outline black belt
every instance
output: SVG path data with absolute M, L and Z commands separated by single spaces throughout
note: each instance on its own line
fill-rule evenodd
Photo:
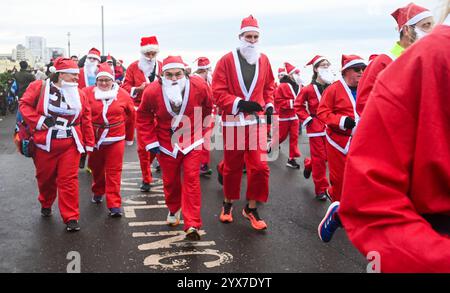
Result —
M 93 123 L 93 127 L 94 126 L 98 128 L 102 128 L 104 129 L 108 128 L 112 128 L 120 125 L 124 123 L 124 121 L 121 121 L 116 123 L 110 124 L 101 124 Z
M 426 221 L 430 223 L 434 230 L 436 230 L 438 233 L 450 235 L 450 216 L 437 214 L 435 215 L 422 215 Z
M 73 136 L 72 130 L 70 129 L 66 130 L 62 130 L 54 129 L 53 128 L 51 138 L 54 139 L 58 139 L 58 137 L 57 136 L 59 131 L 65 131 L 66 133 L 66 137 L 62 137 L 65 138 L 72 138 Z

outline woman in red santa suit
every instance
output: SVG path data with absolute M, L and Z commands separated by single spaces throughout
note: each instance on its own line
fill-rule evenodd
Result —
M 203 141 L 203 120 L 211 114 L 212 107 L 211 92 L 206 82 L 197 76 L 188 77 L 185 71 L 185 66 L 180 56 L 170 56 L 163 60 L 163 76 L 161 81 L 153 83 L 145 89 L 140 107 L 137 111 L 137 130 L 146 146 L 145 150 L 158 155 L 163 177 L 165 200 L 169 210 L 167 221 L 168 225 L 175 226 L 179 224 L 181 212 L 184 220 L 184 228 L 187 240 L 200 240 L 199 230 L 202 224 L 200 211 L 201 205 L 200 172 L 201 152 Z
M 200 167 L 200 175 L 211 175 L 212 171 L 209 166 L 210 162 L 210 154 L 211 136 L 212 136 L 215 124 L 214 122 L 216 113 L 216 107 L 213 107 L 212 113 L 210 119 L 208 119 L 208 125 L 205 126 L 205 138 L 204 136 L 205 141 L 203 145 L 202 155 L 202 159 Z M 197 68 L 194 74 L 200 77 L 206 81 L 209 87 L 211 87 L 212 77 L 212 69 L 210 61 L 207 57 L 199 57 L 197 60 Z
M 445 24 L 436 26 L 432 32 L 412 46 L 380 75 L 369 97 L 362 119 L 352 143 L 345 170 L 343 193 L 339 214 L 349 238 L 365 257 L 371 252 L 378 252 L 379 267 L 371 267 L 374 271 L 410 273 L 450 273 L 450 107 L 448 103 L 450 99 L 450 15 L 450 0 L 443 1 Z
M 300 165 L 294 160 L 302 155 L 301 154 L 298 146 L 299 128 L 299 122 L 294 107 L 294 103 L 300 93 L 302 85 L 300 77 L 300 71 L 292 65 L 286 62 L 285 66 L 287 74 L 280 79 L 280 83 L 275 92 L 275 109 L 278 116 L 278 128 L 273 128 L 276 133 L 274 138 L 277 138 L 279 144 L 283 143 L 289 135 L 289 158 L 286 166 L 295 169 L 299 169 Z
M 141 55 L 140 59 L 132 63 L 127 69 L 122 87 L 129 93 L 133 100 L 136 109 L 139 107 L 144 89 L 148 85 L 153 82 L 158 80 L 158 78 L 161 74 L 161 62 L 156 59 L 160 49 L 156 36 L 150 36 L 141 38 L 140 47 L 140 51 Z M 143 192 L 149 192 L 151 188 L 150 182 L 151 184 L 153 180 L 151 170 L 151 164 L 155 157 L 155 155 L 145 150 L 145 147 L 138 133 L 137 138 L 137 149 L 142 175 L 142 183 L 140 189 Z
M 326 150 L 328 159 L 330 182 L 331 187 L 327 189 L 328 195 L 333 202 L 328 209 L 323 219 L 318 227 L 318 233 L 321 240 L 325 242 L 329 242 L 337 228 L 341 226 L 338 215 L 338 211 L 340 202 L 345 164 L 351 141 L 357 125 L 359 117 L 356 111 L 357 88 L 359 81 L 366 66 L 365 61 L 360 57 L 356 55 L 342 55 L 342 77 L 327 88 L 324 93 L 319 105 L 317 112 L 318 118 L 327 126 L 326 131 L 326 140 L 327 138 Z
M 106 195 L 107 206 L 110 211 L 110 216 L 115 217 L 121 217 L 121 198 L 120 194 L 121 176 L 125 144 L 132 145 L 134 136 L 135 116 L 134 106 L 132 100 L 127 92 L 119 87 L 114 81 L 114 76 L 109 64 L 104 63 L 99 66 L 96 82 L 96 86 L 85 88 L 83 91 L 87 97 L 91 107 L 92 120 L 95 136 L 95 150 L 90 154 L 88 164 L 93 176 L 92 190 L 93 194 L 92 202 L 99 204 L 103 201 L 103 196 Z
M 85 96 L 78 88 L 78 78 L 79 70 L 75 62 L 67 58 L 57 58 L 54 63 L 56 73 L 46 81 L 35 81 L 30 85 L 19 103 L 20 110 L 26 123 L 34 130 L 34 142 L 37 148 L 33 159 L 35 165 L 39 191 L 39 200 L 42 206 L 41 211 L 42 216 L 47 217 L 52 215 L 51 208 L 58 193 L 58 204 L 63 221 L 67 225 L 66 230 L 70 232 L 81 230 L 78 222 L 79 216 L 78 162 L 82 153 L 93 150 L 94 144 L 94 136 L 91 121 L 90 106 Z
M 312 177 L 314 182 L 315 188 L 316 199 L 324 201 L 326 198 L 326 191 L 329 186 L 326 171 L 327 154 L 326 149 L 325 124 L 317 118 L 317 110 L 323 94 L 325 90 L 334 80 L 334 76 L 330 68 L 330 63 L 325 57 L 317 55 L 306 66 L 312 65 L 314 73 L 311 84 L 303 88 L 298 99 L 294 103 L 294 107 L 301 123 L 306 129 L 307 135 L 309 139 L 310 151 L 311 157 L 309 169 L 305 168 L 304 177 L 308 179 L 312 171 Z M 307 166 L 307 160 L 304 165 Z

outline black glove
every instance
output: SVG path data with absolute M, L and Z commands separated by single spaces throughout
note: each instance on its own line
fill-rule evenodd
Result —
M 265 112 L 266 117 L 267 121 L 267 124 L 270 124 L 268 125 L 272 124 L 273 107 L 268 107 Z
M 251 113 L 263 111 L 263 109 L 259 103 L 251 101 L 240 100 L 238 103 L 238 109 L 242 112 L 247 113 Z
M 43 123 L 44 124 L 49 128 L 55 125 L 56 123 L 54 118 L 52 117 L 46 117 Z
M 355 121 L 351 118 L 350 117 L 346 117 L 345 121 L 344 122 L 344 127 L 347 129 L 353 129 L 356 125 Z

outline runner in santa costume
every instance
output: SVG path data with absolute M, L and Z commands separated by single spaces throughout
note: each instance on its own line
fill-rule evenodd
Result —
M 241 213 L 249 220 L 253 229 L 262 230 L 268 227 L 259 215 L 256 208 L 257 202 L 267 202 L 269 191 L 269 168 L 267 162 L 267 136 L 266 117 L 270 119 L 273 112 L 273 97 L 274 79 L 270 63 L 266 55 L 260 54 L 258 49 L 259 31 L 257 20 L 252 15 L 242 20 L 240 35 L 240 47 L 222 57 L 217 64 L 213 76 L 212 90 L 215 102 L 222 111 L 222 117 L 224 141 L 223 179 L 224 197 L 223 207 L 220 216 L 220 220 L 225 223 L 232 222 L 232 203 L 240 198 L 240 187 L 244 162 L 247 169 L 247 192 L 246 196 L 248 203 Z M 267 116 L 258 117 L 263 113 Z
M 365 255 L 372 251 L 379 252 L 380 270 L 384 272 L 407 272 L 450 273 L 450 108 L 448 104 L 450 97 L 450 18 L 450 0 L 445 2 L 447 14 L 445 23 L 434 28 L 430 35 L 419 41 L 388 67 L 378 79 L 370 96 L 360 124 L 352 143 L 346 166 L 342 200 L 339 213 L 348 235 L 353 244 Z
M 326 242 L 330 241 L 335 231 L 340 225 L 338 214 L 339 203 L 341 197 L 343 178 L 345 163 L 350 144 L 358 122 L 359 118 L 355 108 L 357 97 L 356 95 L 358 83 L 366 65 L 365 61 L 360 57 L 356 55 L 342 55 L 342 77 L 327 88 L 324 93 L 317 110 L 317 116 L 326 126 L 326 151 L 328 160 L 330 181 L 331 187 L 326 190 L 332 202 L 318 228 L 319 236 L 322 241 Z
M 279 144 L 283 143 L 289 135 L 289 158 L 286 166 L 295 169 L 300 169 L 300 165 L 296 162 L 295 158 L 299 158 L 301 155 L 298 145 L 299 129 L 299 122 L 294 107 L 294 103 L 300 93 L 302 85 L 300 77 L 300 70 L 286 62 L 285 66 L 287 74 L 280 79 L 280 83 L 275 92 L 275 109 L 278 116 L 279 125 L 278 129 L 273 129 L 279 133 L 274 137 L 278 137 Z
M 99 66 L 96 85 L 83 90 L 90 104 L 96 145 L 94 150 L 89 157 L 89 167 L 92 171 L 93 178 L 92 189 L 93 195 L 92 202 L 98 204 L 103 201 L 103 196 L 106 195 L 107 206 L 112 217 L 121 217 L 121 198 L 120 193 L 121 175 L 125 144 L 129 145 L 133 144 L 135 120 L 135 111 L 133 103 L 128 93 L 114 82 L 114 76 L 109 64 L 104 63 Z
M 20 101 L 19 107 L 25 121 L 34 131 L 34 142 L 37 148 L 34 158 L 39 191 L 39 200 L 42 206 L 41 213 L 43 217 L 51 216 L 51 208 L 58 193 L 58 204 L 62 218 L 67 227 L 67 231 L 78 231 L 80 228 L 78 223 L 79 213 L 78 164 L 81 154 L 86 151 L 92 151 L 94 146 L 94 136 L 91 121 L 90 106 L 85 96 L 78 88 L 79 70 L 76 63 L 68 58 L 57 58 L 54 62 L 55 72 L 53 76 L 45 81 L 36 81 L 30 84 Z
M 431 12 L 427 9 L 414 4 L 415 3 L 411 3 L 406 6 L 398 9 L 391 14 L 396 21 L 398 26 L 398 30 L 400 34 L 400 39 L 389 52 L 380 55 L 370 62 L 361 79 L 358 88 L 358 100 L 356 105 L 357 113 L 361 115 L 371 91 L 372 90 L 378 75 L 390 64 L 402 54 L 406 48 L 410 47 L 413 43 L 431 31 L 434 25 L 434 19 Z
M 209 166 L 210 162 L 210 152 L 211 136 L 212 136 L 215 124 L 214 122 L 216 113 L 216 107 L 213 107 L 211 115 L 211 119 L 209 119 L 209 125 L 206 126 L 205 133 L 204 137 L 205 141 L 203 145 L 201 165 L 200 168 L 200 175 L 211 175 L 212 171 Z M 211 64 L 209 59 L 205 57 L 199 57 L 196 61 L 197 68 L 194 74 L 204 79 L 207 83 L 210 88 L 212 79 L 212 69 Z
M 143 91 L 146 86 L 157 79 L 161 74 L 161 62 L 156 60 L 156 57 L 159 52 L 159 45 L 156 36 L 155 36 L 141 38 L 141 58 L 137 61 L 133 62 L 127 69 L 122 87 L 129 92 L 134 101 L 135 109 L 139 107 L 141 100 Z M 151 187 L 150 184 L 153 180 L 151 170 L 151 164 L 155 157 L 155 155 L 145 150 L 145 145 L 139 135 L 137 135 L 137 149 L 142 175 L 142 184 L 140 188 L 142 192 L 149 192 Z
M 312 82 L 307 86 L 303 88 L 298 99 L 294 103 L 294 107 L 303 127 L 305 127 L 309 142 L 311 158 L 309 162 L 310 168 L 305 168 L 304 177 L 309 178 L 312 170 L 312 177 L 314 182 L 315 188 L 316 199 L 321 200 L 326 200 L 326 191 L 329 186 L 326 171 L 327 154 L 326 149 L 325 125 L 317 116 L 318 107 L 325 89 L 334 81 L 334 76 L 330 68 L 330 62 L 324 56 L 316 55 L 306 66 L 312 65 L 314 74 L 313 72 Z M 308 166 L 307 161 L 305 161 L 305 167 Z
M 199 167 L 201 162 L 203 138 L 203 119 L 212 113 L 212 94 L 206 82 L 198 76 L 187 77 L 184 64 L 180 56 L 170 56 L 163 60 L 163 76 L 161 81 L 152 83 L 145 89 L 140 107 L 137 111 L 137 130 L 147 151 L 157 154 L 162 172 L 165 198 L 169 211 L 167 219 L 168 224 L 174 226 L 178 225 L 180 220 L 180 213 L 182 213 L 184 221 L 184 228 L 187 240 L 200 240 L 199 230 L 202 224 L 200 211 L 201 205 L 201 196 Z
M 100 64 L 101 60 L 101 54 L 99 50 L 95 48 L 91 48 L 93 49 L 90 49 L 87 55 L 85 60 L 84 67 L 80 69 L 79 79 L 78 83 L 78 87 L 81 89 L 91 86 L 95 85 L 98 66 Z

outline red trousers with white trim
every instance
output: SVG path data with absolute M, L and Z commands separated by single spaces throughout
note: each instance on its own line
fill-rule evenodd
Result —
M 340 201 L 342 191 L 343 183 L 343 178 L 345 166 L 346 159 L 346 155 L 345 155 L 334 147 L 327 141 L 326 144 L 326 150 L 328 158 L 329 174 L 331 187 L 328 190 L 331 197 L 333 201 Z
M 120 193 L 121 179 L 125 142 L 124 140 L 109 144 L 102 144 L 98 150 L 97 149 L 90 154 L 88 163 L 89 167 L 92 171 L 93 180 L 91 189 L 94 195 L 106 195 L 106 201 L 108 209 L 121 207 L 121 197 Z
M 200 175 L 200 171 L 199 167 L 202 155 L 200 150 L 193 150 L 184 156 L 180 151 L 177 155 L 177 159 L 163 153 L 157 156 L 161 167 L 164 190 L 166 205 L 171 213 L 175 213 L 181 208 L 184 221 L 184 231 L 190 227 L 194 227 L 198 229 L 202 226 L 201 215 L 201 198 Z
M 301 157 L 301 153 L 299 149 L 298 143 L 299 133 L 299 120 L 290 120 L 288 121 L 279 121 L 279 129 L 274 128 L 274 131 L 279 131 L 279 144 L 283 143 L 287 138 L 289 134 L 289 159 Z
M 327 152 L 326 145 L 327 144 L 325 136 L 319 136 L 317 137 L 310 137 L 309 139 L 311 159 L 312 169 L 312 175 L 313 181 L 315 185 L 315 192 L 317 195 L 325 192 L 329 185 L 326 173 Z
M 140 166 L 142 174 L 142 181 L 146 182 L 147 183 L 151 183 L 153 180 L 151 170 L 151 164 L 155 158 L 155 154 L 151 153 L 144 148 L 146 147 L 139 135 L 139 132 L 137 135 L 137 149 L 138 157 L 140 162 Z
M 51 144 L 51 151 L 49 152 L 36 148 L 36 152 L 33 159 L 36 169 L 36 178 L 38 183 L 39 195 L 38 199 L 43 208 L 51 208 L 58 194 L 58 204 L 63 221 L 66 223 L 70 220 L 79 220 L 79 194 L 78 167 L 81 155 L 78 151 L 75 142 L 73 138 L 67 138 L 65 139 L 52 139 Z
M 257 127 L 257 125 L 232 127 L 223 127 L 224 147 L 223 172 L 222 170 L 224 197 L 230 200 L 236 200 L 240 199 L 240 190 L 243 167 L 245 162 L 247 173 L 247 186 L 246 199 L 261 202 L 267 202 L 269 193 L 269 177 L 270 171 L 267 162 L 268 158 L 267 153 L 267 126 L 264 124 Z

